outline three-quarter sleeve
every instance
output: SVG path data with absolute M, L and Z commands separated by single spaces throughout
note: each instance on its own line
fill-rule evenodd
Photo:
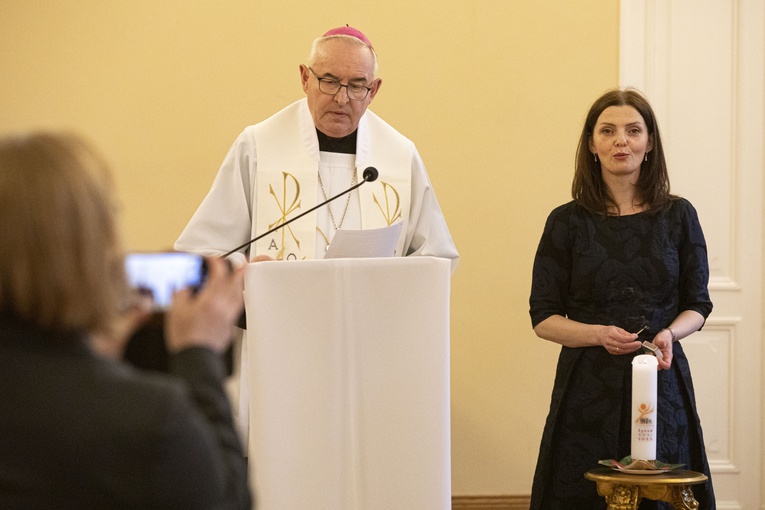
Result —
M 680 274 L 679 285 L 679 311 L 692 310 L 707 318 L 712 310 L 712 303 L 708 291 L 709 271 L 707 249 L 705 239 L 696 210 L 687 200 L 682 199 L 683 204 L 681 222 L 682 220 L 684 234 L 679 247 Z
M 548 217 L 535 256 L 533 268 L 531 292 L 529 301 L 532 326 L 534 327 L 547 318 L 554 315 L 566 316 L 566 309 L 571 273 L 571 244 L 569 228 L 566 219 L 568 215 L 563 213 L 565 208 L 570 206 L 566 205 L 553 210 Z

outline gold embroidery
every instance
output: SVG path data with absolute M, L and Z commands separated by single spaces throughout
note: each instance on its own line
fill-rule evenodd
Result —
M 326 247 L 328 247 L 330 243 L 327 236 L 324 233 L 317 225 L 316 230 L 321 236 L 324 239 Z
M 281 213 L 281 217 L 276 221 L 268 226 L 269 230 L 287 221 L 287 216 L 301 207 L 300 196 L 300 184 L 294 175 L 282 171 L 283 179 L 282 201 L 279 200 L 271 184 L 269 182 L 269 192 L 274 198 Z M 281 247 L 275 259 L 282 260 L 284 256 L 286 230 L 288 230 L 299 250 L 300 247 L 300 241 L 292 230 L 291 226 L 281 229 Z M 288 178 L 294 182 L 295 186 L 295 194 L 289 207 L 287 207 L 287 182 Z
M 385 207 L 383 207 L 375 194 L 373 194 L 373 200 L 380 210 L 388 225 L 389 226 L 397 220 L 402 217 L 402 213 L 400 209 L 400 199 L 399 194 L 395 188 L 388 183 L 380 181 L 383 187 L 383 194 L 385 198 Z M 391 212 L 391 202 L 388 191 L 390 189 L 393 194 L 393 199 L 394 205 Z

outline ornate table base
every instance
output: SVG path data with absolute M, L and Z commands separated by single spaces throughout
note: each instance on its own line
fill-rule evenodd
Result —
M 584 474 L 585 478 L 596 482 L 599 495 L 604 496 L 608 505 L 608 510 L 636 510 L 643 498 L 671 503 L 678 510 L 697 510 L 699 505 L 694 496 L 690 486 L 703 483 L 707 480 L 707 476 L 698 472 L 682 470 L 675 470 L 658 474 L 642 475 L 622 473 L 608 468 L 596 468 Z

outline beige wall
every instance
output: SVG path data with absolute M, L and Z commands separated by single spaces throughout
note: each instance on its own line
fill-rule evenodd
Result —
M 328 28 L 347 23 L 365 30 L 380 54 L 384 86 L 371 108 L 418 144 L 463 260 L 453 278 L 452 309 L 452 417 L 454 494 L 528 494 L 538 445 L 549 401 L 557 349 L 533 337 L 527 313 L 532 259 L 546 215 L 554 206 L 568 200 L 575 146 L 585 111 L 596 95 L 618 83 L 618 0 L 390 0 L 384 3 L 251 0 L 176 2 L 153 0 L 110 2 L 83 0 L 78 2 L 6 0 L 0 4 L 0 133 L 43 127 L 70 128 L 88 136 L 103 150 L 117 172 L 126 244 L 129 249 L 160 249 L 170 247 L 208 188 L 229 145 L 244 126 L 259 121 L 302 95 L 297 74 L 312 39 Z

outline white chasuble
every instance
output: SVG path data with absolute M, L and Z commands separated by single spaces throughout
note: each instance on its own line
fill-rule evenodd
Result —
M 266 232 L 305 212 L 321 202 L 351 187 L 351 182 L 360 183 L 366 166 L 378 168 L 379 176 L 376 181 L 364 184 L 352 193 L 346 213 L 347 196 L 340 197 L 330 203 L 332 214 L 325 205 L 256 242 L 251 256 L 264 253 L 280 260 L 298 260 L 320 258 L 337 228 L 370 229 L 384 227 L 399 221 L 405 221 L 395 254 L 402 257 L 410 208 L 412 143 L 368 110 L 359 123 L 355 164 L 352 155 L 320 153 L 314 125 L 304 98 L 254 127 L 255 144 L 257 148 L 256 222 L 253 232 Z M 324 190 L 319 185 L 320 174 Z

